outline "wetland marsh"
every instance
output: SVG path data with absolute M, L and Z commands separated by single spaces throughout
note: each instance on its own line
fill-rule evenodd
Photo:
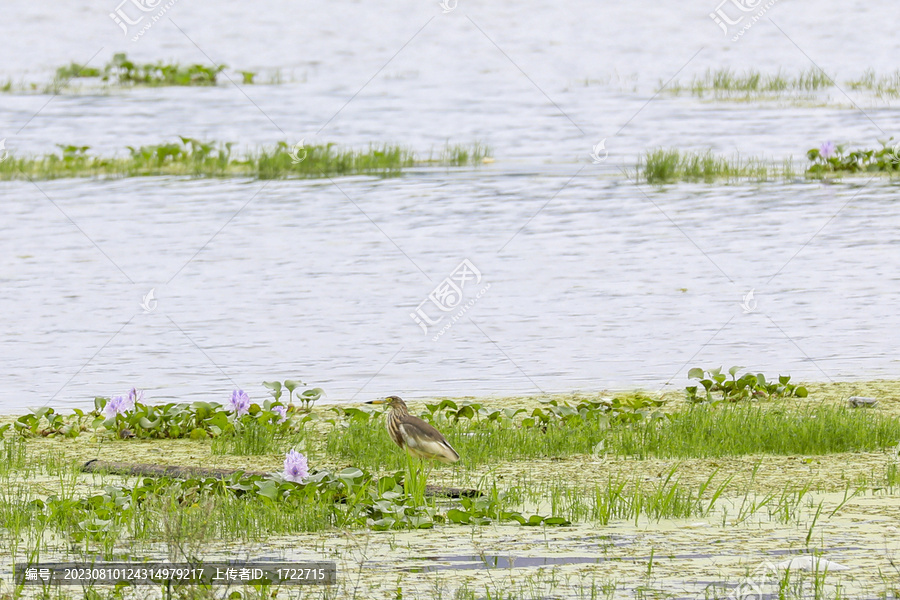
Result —
M 402 452 L 388 440 L 381 410 L 340 405 L 287 409 L 288 420 L 277 424 L 270 400 L 254 402 L 243 420 L 233 411 L 219 418 L 202 407 L 184 407 L 200 423 L 220 423 L 219 435 L 248 436 L 248 425 L 271 424 L 271 437 L 256 436 L 249 447 L 217 444 L 219 436 L 169 428 L 158 418 L 132 426 L 137 437 L 121 440 L 102 400 L 93 414 L 10 421 L 2 445 L 1 545 L 16 561 L 215 560 L 228 556 L 260 560 L 326 560 L 338 563 L 338 585 L 300 592 L 286 588 L 239 590 L 243 597 L 275 593 L 278 597 L 343 598 L 634 598 L 643 594 L 670 597 L 734 598 L 741 585 L 752 585 L 779 598 L 888 598 L 900 592 L 900 575 L 895 561 L 900 520 L 900 383 L 883 381 L 853 385 L 879 397 L 876 408 L 848 408 L 845 384 L 810 385 L 810 397 L 738 402 L 690 402 L 676 395 L 654 398 L 644 394 L 573 394 L 536 397 L 439 399 L 410 408 L 441 429 L 463 458 L 458 464 L 427 469 L 429 484 L 480 490 L 480 497 L 454 499 L 428 495 L 420 505 L 404 492 Z M 201 477 L 185 481 L 82 472 L 88 460 L 234 469 L 237 474 L 218 481 Z M 279 476 L 285 451 L 299 448 L 309 460 L 309 477 L 295 485 Z M 130 597 L 141 588 L 114 590 L 97 586 L 95 597 Z M 824 567 L 786 569 L 778 564 L 806 558 Z M 175 597 L 205 597 L 202 590 L 187 587 Z M 272 473 L 274 478 L 243 475 L 243 471 Z M 77 435 L 62 422 L 82 424 Z M 8 569 L 0 574 L 10 595 Z M 140 402 L 132 414 L 148 414 Z
M 0 599 L 251 598 L 514 600 L 610 599 L 887 600 L 900 597 L 900 284 L 897 271 L 900 179 L 900 13 L 891 2 L 814 2 L 608 3 L 334 2 L 314 4 L 275 0 L 257 11 L 240 2 L 43 3 L 9 0 L 0 28 L 0 416 L 0 499 Z M 331 586 L 21 588 L 11 584 L 12 563 L 109 560 L 323 560 L 337 563 L 338 583 Z M 447 437 L 462 459 L 452 466 L 410 462 L 388 437 L 381 412 L 363 402 L 396 393 Z M 128 465 L 184 467 L 184 479 L 133 470 Z

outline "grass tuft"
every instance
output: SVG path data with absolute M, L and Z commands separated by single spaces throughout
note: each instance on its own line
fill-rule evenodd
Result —
M 89 177 L 184 176 L 197 177 L 249 177 L 261 179 L 308 178 L 355 175 L 397 176 L 405 169 L 425 165 L 460 166 L 481 164 L 489 150 L 478 144 L 471 147 L 457 146 L 448 147 L 438 159 L 420 160 L 411 150 L 395 145 L 372 146 L 364 150 L 340 149 L 333 143 L 302 147 L 280 142 L 274 147 L 262 148 L 242 156 L 233 156 L 232 143 L 205 142 L 192 138 L 180 137 L 180 142 L 167 143 L 127 148 L 129 157 L 105 157 L 89 155 L 89 146 L 61 145 L 58 153 L 29 157 L 10 156 L 0 163 L 0 180 L 30 179 L 37 180 L 64 178 Z
M 636 174 L 638 179 L 653 184 L 659 184 L 677 181 L 695 182 L 700 181 L 708 183 L 723 180 L 735 182 L 745 180 L 761 182 L 775 180 L 792 180 L 795 176 L 791 159 L 783 161 L 781 165 L 772 164 L 758 158 L 742 158 L 738 156 L 731 158 L 714 155 L 711 150 L 695 152 L 661 148 L 649 151 L 639 158 Z
M 808 93 L 830 88 L 835 84 L 819 69 L 811 67 L 795 76 L 790 76 L 779 71 L 774 74 L 765 74 L 753 69 L 742 72 L 735 72 L 728 68 L 713 70 L 708 69 L 702 76 L 696 77 L 688 84 L 673 82 L 666 86 L 666 91 L 673 94 L 680 94 L 688 91 L 695 96 L 702 97 L 710 93 L 717 98 L 724 99 L 742 97 L 752 97 L 799 92 Z

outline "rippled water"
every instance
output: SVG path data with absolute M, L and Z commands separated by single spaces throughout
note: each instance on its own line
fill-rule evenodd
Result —
M 477 169 L 421 169 L 394 180 L 359 177 L 320 181 L 201 180 L 158 178 L 0 183 L 0 354 L 0 413 L 39 405 L 88 406 L 92 397 L 143 386 L 152 399 L 224 399 L 234 385 L 263 397 L 262 380 L 297 377 L 326 389 L 329 401 L 364 400 L 389 392 L 413 397 L 684 385 L 687 367 L 737 364 L 809 380 L 896 377 L 898 364 L 898 184 L 884 180 L 811 183 L 635 187 L 621 172 L 645 149 L 662 145 L 798 159 L 826 138 L 874 147 L 877 139 L 900 134 L 900 106 L 859 94 L 828 90 L 809 102 L 722 102 L 653 94 L 660 82 L 726 66 L 795 73 L 816 63 L 841 82 L 870 68 L 885 75 L 898 67 L 900 14 L 891 3 L 781 1 L 738 42 L 730 42 L 708 17 L 716 3 L 696 2 L 689 6 L 576 3 L 460 4 L 446 15 L 436 3 L 392 4 L 337 2 L 320 5 L 274 3 L 255 11 L 242 2 L 179 3 L 138 42 L 128 41 L 108 16 L 116 4 L 77 2 L 56 6 L 13 0 L 0 27 L 5 53 L 0 79 L 47 81 L 56 67 L 74 61 L 101 64 L 123 49 L 137 59 L 224 63 L 235 69 L 282 70 L 284 84 L 206 89 L 170 88 L 62 95 L 0 94 L 0 136 L 12 152 L 50 152 L 56 143 L 90 145 L 95 153 L 121 152 L 125 145 L 160 143 L 181 135 L 235 142 L 245 149 L 282 140 L 330 141 L 357 147 L 386 142 L 404 143 L 423 155 L 449 142 L 490 144 L 497 162 Z M 444 336 L 432 338 L 455 310 L 425 334 L 409 315 L 466 258 L 483 277 L 464 288 L 465 302 L 475 301 Z M 605 137 L 610 159 L 597 166 L 589 160 L 590 147 Z M 139 304 L 152 287 L 158 304 L 148 313 Z M 740 304 L 752 288 L 757 310 L 746 313 Z M 426 315 L 444 314 L 426 302 Z

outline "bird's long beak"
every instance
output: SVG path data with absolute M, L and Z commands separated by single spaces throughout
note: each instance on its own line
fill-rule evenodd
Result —
M 387 400 L 382 398 L 378 398 L 380 399 L 373 400 L 366 403 L 367 404 L 386 404 Z

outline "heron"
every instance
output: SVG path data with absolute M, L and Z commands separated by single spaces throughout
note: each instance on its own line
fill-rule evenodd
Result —
M 388 433 L 395 444 L 406 451 L 409 455 L 422 459 L 434 459 L 443 463 L 454 463 L 458 461 L 460 456 L 441 433 L 433 426 L 419 418 L 409 414 L 407 406 L 399 396 L 390 396 L 386 398 L 374 400 L 369 404 L 388 404 L 388 415 L 386 421 Z

